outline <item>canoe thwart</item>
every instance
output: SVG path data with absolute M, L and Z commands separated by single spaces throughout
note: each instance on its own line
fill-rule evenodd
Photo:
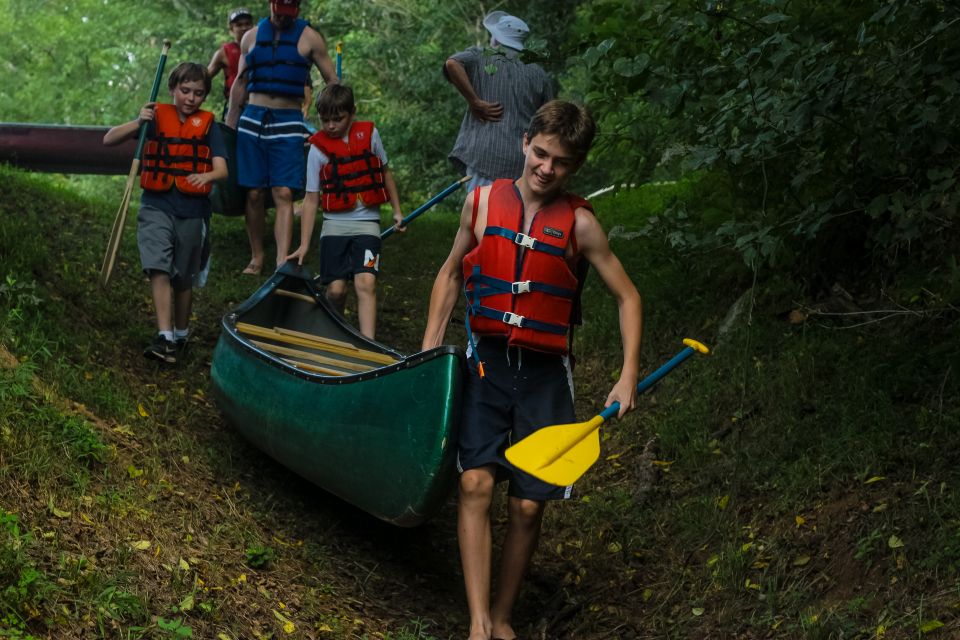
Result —
M 254 340 L 251 340 L 252 344 L 266 351 L 270 352 L 313 361 L 319 363 L 359 372 L 365 372 L 378 368 L 370 366 L 347 362 L 314 354 L 309 352 L 295 349 L 291 349 Z
M 304 338 L 293 336 L 263 327 L 238 322 L 236 325 L 238 330 L 243 333 L 259 337 L 336 354 L 385 365 L 393 364 L 398 361 L 385 355 L 359 349 L 351 345 L 347 348 L 334 344 L 328 344 L 326 340 L 321 341 L 314 337 Z
M 282 358 L 282 360 L 298 368 L 327 375 L 340 376 L 346 375 L 345 373 L 319 367 L 304 363 L 299 362 L 286 358 Z
M 315 299 L 309 296 L 281 289 L 276 289 L 274 292 L 276 295 L 293 298 L 316 304 Z

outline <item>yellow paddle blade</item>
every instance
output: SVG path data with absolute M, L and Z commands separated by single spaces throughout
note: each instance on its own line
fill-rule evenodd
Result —
M 600 415 L 587 422 L 554 426 L 541 429 L 506 450 L 505 454 L 508 461 L 518 468 L 550 484 L 557 486 L 567 486 L 572 484 L 582 476 L 599 457 L 600 449 L 598 430 L 604 420 Z

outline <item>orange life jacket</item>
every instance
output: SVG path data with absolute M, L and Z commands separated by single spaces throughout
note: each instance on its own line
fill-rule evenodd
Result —
M 320 171 L 320 185 L 322 192 L 321 206 L 323 211 L 331 212 L 349 209 L 356 205 L 358 197 L 361 203 L 368 206 L 381 204 L 390 200 L 385 187 L 383 165 L 379 157 L 371 151 L 371 141 L 374 128 L 374 122 L 353 122 L 348 137 L 349 144 L 345 144 L 342 139 L 333 139 L 322 130 L 310 138 L 310 142 L 326 155 L 328 162 Z
M 577 245 L 574 230 L 576 209 L 582 207 L 593 210 L 588 201 L 572 194 L 563 194 L 550 205 L 536 213 L 527 235 L 522 233 L 524 206 L 512 180 L 497 180 L 492 184 L 488 201 L 486 225 L 481 242 L 462 260 L 467 302 L 467 331 L 482 335 L 507 336 L 509 345 L 525 347 L 544 352 L 568 354 L 567 334 L 571 323 L 571 313 L 579 296 L 580 283 L 574 271 L 577 260 Z M 575 253 L 573 265 L 566 260 L 566 246 L 571 242 Z M 474 200 L 474 228 L 479 204 L 479 192 Z
M 208 183 L 198 189 L 188 182 L 186 178 L 190 174 L 212 172 L 212 154 L 206 143 L 209 129 L 214 120 L 214 113 L 200 110 L 189 116 L 184 123 L 180 122 L 175 106 L 168 104 L 155 104 L 156 137 L 146 145 L 140 182 L 142 188 L 153 191 L 167 191 L 175 184 L 182 193 L 193 195 L 208 195 L 212 189 L 212 184 Z

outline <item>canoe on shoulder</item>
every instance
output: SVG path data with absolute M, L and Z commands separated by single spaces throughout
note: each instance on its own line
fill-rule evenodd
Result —
M 407 356 L 368 339 L 349 326 L 329 304 L 305 269 L 289 264 L 282 267 L 249 300 L 223 317 L 222 332 L 212 362 L 213 389 L 217 402 L 229 421 L 258 448 L 307 480 L 379 518 L 401 526 L 415 526 L 427 520 L 448 499 L 456 480 L 456 458 L 465 358 L 461 349 L 447 346 Z

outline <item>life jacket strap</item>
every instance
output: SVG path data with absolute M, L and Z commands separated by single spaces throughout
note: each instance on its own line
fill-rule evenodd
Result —
M 484 232 L 484 236 L 490 236 L 497 235 L 505 238 L 528 249 L 544 252 L 561 258 L 565 256 L 565 247 L 557 247 L 537 240 L 527 235 L 502 227 L 488 226 Z
M 348 201 L 348 194 L 354 194 L 385 189 L 383 167 L 373 167 L 371 159 L 376 157 L 369 149 L 365 149 L 361 154 L 350 156 L 338 156 L 332 153 L 328 154 L 328 162 L 331 169 L 331 174 L 329 178 L 321 181 L 321 188 L 324 192 L 344 201 Z M 365 161 L 368 169 L 342 174 L 338 173 L 340 166 L 359 161 Z M 371 184 L 347 186 L 345 181 L 360 179 L 358 178 L 371 176 L 373 180 Z
M 466 291 L 468 301 L 489 295 L 495 295 L 507 293 L 516 295 L 531 292 L 539 292 L 566 299 L 573 299 L 576 294 L 575 290 L 535 281 L 529 281 L 512 282 L 485 275 L 475 273 L 465 281 L 465 285 L 470 284 L 481 285 Z

